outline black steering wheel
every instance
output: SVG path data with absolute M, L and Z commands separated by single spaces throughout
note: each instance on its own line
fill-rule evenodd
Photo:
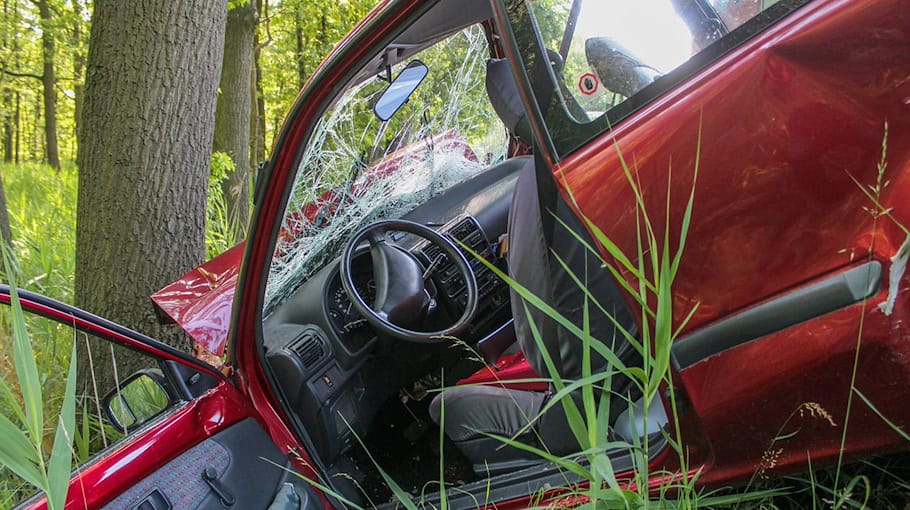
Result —
M 447 341 L 449 337 L 457 335 L 471 320 L 476 311 L 478 296 L 476 278 L 466 258 L 454 243 L 428 226 L 405 220 L 384 220 L 370 224 L 355 234 L 348 243 L 343 254 L 340 267 L 340 274 L 343 287 L 356 311 L 378 331 L 403 340 L 419 343 L 438 343 Z M 440 248 L 455 264 L 464 280 L 467 296 L 464 313 L 449 327 L 436 331 L 425 332 L 409 329 L 435 307 L 435 301 L 426 288 L 426 280 L 432 272 L 426 270 L 413 254 L 395 244 L 386 236 L 390 232 L 406 232 L 424 239 Z M 352 263 L 355 250 L 365 240 L 369 241 L 376 292 L 372 307 L 367 304 L 356 289 L 352 276 Z M 430 261 L 431 267 L 437 261 Z

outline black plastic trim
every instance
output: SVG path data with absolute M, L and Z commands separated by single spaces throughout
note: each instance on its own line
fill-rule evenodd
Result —
M 517 471 L 469 483 L 446 491 L 447 507 L 454 509 L 463 509 L 484 508 L 560 488 L 573 486 L 588 481 L 577 475 L 564 470 L 552 463 L 543 461 L 539 464 Z M 618 449 L 608 452 L 614 472 L 619 473 L 630 471 L 635 468 L 630 450 Z M 648 459 L 654 459 L 667 445 L 667 440 L 661 432 L 649 436 Z M 427 508 L 439 508 L 441 503 L 440 492 L 425 494 L 415 499 L 419 506 Z M 402 506 L 401 502 L 393 501 L 378 507 L 385 510 Z M 589 466 L 586 460 L 579 460 L 581 466 Z
M 877 293 L 881 285 L 882 267 L 880 261 L 871 261 L 761 304 L 688 335 L 676 342 L 671 349 L 671 357 L 674 365 L 678 370 L 682 370 L 721 352 L 859 302 Z

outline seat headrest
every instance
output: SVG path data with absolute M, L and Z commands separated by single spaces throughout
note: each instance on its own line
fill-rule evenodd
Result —
M 520 96 L 518 87 L 509 67 L 507 59 L 491 59 L 487 61 L 486 78 L 486 87 L 489 98 L 494 109 L 509 131 L 523 139 L 527 142 L 531 142 L 531 130 L 525 109 Z

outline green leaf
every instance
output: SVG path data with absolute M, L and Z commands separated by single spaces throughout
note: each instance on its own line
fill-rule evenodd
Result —
M 63 401 L 48 467 L 48 502 L 51 510 L 63 510 L 69 485 L 72 457 L 72 446 L 75 429 L 76 374 L 77 359 L 75 341 L 72 347 L 69 371 L 66 383 Z
M 3 258 L 5 270 L 8 277 L 11 303 L 11 319 L 13 335 L 15 367 L 24 403 L 26 419 L 24 423 L 29 433 L 32 443 L 40 449 L 43 433 L 43 402 L 37 367 L 31 342 L 28 336 L 24 320 L 24 315 L 16 288 L 16 283 L 8 250 L 3 245 Z
M 0 463 L 8 468 L 27 482 L 37 488 L 44 488 L 43 477 L 37 466 L 39 460 L 34 446 L 20 429 L 4 416 L 0 415 Z
M 26 420 L 26 417 L 21 407 L 21 404 L 11 389 L 2 377 L 0 377 L 0 397 L 7 402 L 9 407 L 15 412 L 17 418 L 21 423 L 25 424 Z

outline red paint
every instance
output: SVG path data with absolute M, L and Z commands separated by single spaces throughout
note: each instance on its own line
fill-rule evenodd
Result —
M 671 162 L 671 246 L 677 246 L 680 221 L 691 187 L 699 130 L 703 140 L 693 216 L 682 261 L 673 290 L 675 319 L 681 321 L 695 304 L 700 305 L 688 327 L 689 332 L 809 282 L 834 275 L 864 259 L 870 250 L 888 272 L 890 260 L 904 240 L 904 233 L 885 218 L 875 224 L 864 208 L 872 206 L 849 176 L 865 184 L 874 184 L 885 120 L 889 122 L 887 187 L 881 200 L 900 221 L 910 225 L 910 110 L 906 101 L 910 70 L 910 40 L 910 11 L 898 0 L 869 2 L 815 1 L 734 51 L 560 163 L 556 172 L 574 195 L 581 210 L 629 255 L 637 252 L 633 196 L 617 157 L 616 144 L 635 168 L 655 230 L 662 237 Z M 817 402 L 832 415 L 837 427 L 826 426 L 818 419 L 805 420 L 804 431 L 782 443 L 775 470 L 805 468 L 807 450 L 812 451 L 814 467 L 833 460 L 841 435 L 862 306 L 856 305 L 725 352 L 677 374 L 697 420 L 682 428 L 684 442 L 708 440 L 711 450 L 691 458 L 691 463 L 705 462 L 704 483 L 727 483 L 750 477 L 788 417 L 804 402 Z M 899 290 L 895 313 L 888 318 L 874 307 L 888 293 L 887 285 L 867 306 L 857 385 L 894 423 L 910 426 L 906 381 L 910 378 L 906 277 Z M 856 398 L 845 453 L 866 455 L 905 444 Z
M 849 176 L 869 185 L 875 181 L 884 121 L 889 121 L 888 185 L 880 200 L 903 223 L 910 224 L 910 49 L 910 12 L 901 0 L 817 0 L 749 41 L 639 111 L 553 168 L 563 186 L 571 190 L 580 210 L 627 253 L 636 253 L 636 217 L 633 197 L 615 150 L 617 145 L 633 167 L 658 237 L 664 232 L 666 195 L 671 194 L 670 243 L 678 244 L 680 219 L 691 187 L 699 129 L 703 140 L 692 224 L 673 293 L 675 318 L 679 321 L 698 303 L 687 333 L 873 258 L 885 266 L 884 287 L 868 300 L 718 354 L 673 375 L 683 405 L 679 428 L 690 467 L 703 485 L 742 483 L 757 474 L 772 475 L 805 468 L 808 454 L 814 467 L 829 463 L 838 455 L 856 346 L 860 346 L 855 386 L 898 426 L 910 426 L 907 382 L 910 378 L 910 275 L 903 276 L 898 289 L 887 288 L 889 262 L 906 237 L 887 217 L 875 221 L 863 208 L 871 206 Z M 255 217 L 248 246 L 237 247 L 158 294 L 162 307 L 217 351 L 227 337 L 233 342 L 235 376 L 142 433 L 132 437 L 75 475 L 66 508 L 99 507 L 185 450 L 247 416 L 259 419 L 281 450 L 294 453 L 295 467 L 313 477 L 313 463 L 292 431 L 263 368 L 261 356 L 261 297 L 285 204 L 283 197 L 297 170 L 297 157 L 318 117 L 354 69 L 424 2 L 412 0 L 379 5 L 333 52 L 304 89 L 284 127 Z M 851 459 L 907 446 L 861 400 L 854 398 L 844 454 Z M 51 306 L 24 300 L 23 305 L 166 359 L 192 363 L 96 321 L 72 317 Z M 532 377 L 528 364 L 517 356 L 500 361 L 499 370 L 472 375 L 466 383 Z M 651 461 L 651 472 L 675 473 L 681 462 L 667 448 Z M 892 292 L 897 298 L 893 315 L 885 315 L 877 306 Z M 529 504 L 525 497 L 497 507 L 518 508 Z M 534 132 L 541 135 L 544 124 L 532 118 Z M 240 251 L 245 251 L 245 265 L 238 272 Z M 655 489 L 662 480 L 654 477 L 648 483 Z M 505 46 L 505 54 L 514 57 L 516 49 Z M 774 461 L 761 463 L 767 451 Z M 41 500 L 29 508 L 45 508 Z M 196 367 L 217 376 L 214 369 Z
M 207 351 L 218 356 L 223 355 L 227 340 L 237 279 L 246 243 L 242 242 L 189 272 L 151 296 L 157 306 L 187 332 L 192 339 Z M 449 153 L 459 149 L 467 160 L 479 162 L 477 156 L 465 140 L 457 133 L 450 131 L 434 137 L 429 142 L 422 140 L 396 151 L 364 172 L 364 177 L 352 186 L 352 194 L 380 179 L 395 173 L 403 162 L 413 155 L 424 151 L 427 143 Z M 324 192 L 317 200 L 307 203 L 296 213 L 290 216 L 296 221 L 285 222 L 296 226 L 309 225 L 324 211 L 330 213 L 338 207 L 342 196 L 349 196 L 346 190 L 335 189 Z M 300 230 L 292 232 L 282 228 L 278 242 L 288 244 L 305 233 Z
M 548 382 L 543 380 L 532 368 L 522 352 L 500 357 L 492 367 L 485 366 L 467 378 L 458 381 L 456 385 L 490 384 L 518 390 L 535 391 L 542 392 L 548 390 Z
M 126 439 L 111 451 L 79 471 L 72 479 L 65 508 L 71 510 L 86 508 L 99 508 L 173 458 L 211 436 L 216 432 L 249 416 L 252 410 L 241 396 L 230 384 L 223 382 L 198 400 L 185 405 L 153 427 Z M 203 425 L 213 411 L 221 417 L 221 422 L 216 430 L 207 430 Z M 46 509 L 46 501 L 42 499 L 27 507 L 31 510 Z

